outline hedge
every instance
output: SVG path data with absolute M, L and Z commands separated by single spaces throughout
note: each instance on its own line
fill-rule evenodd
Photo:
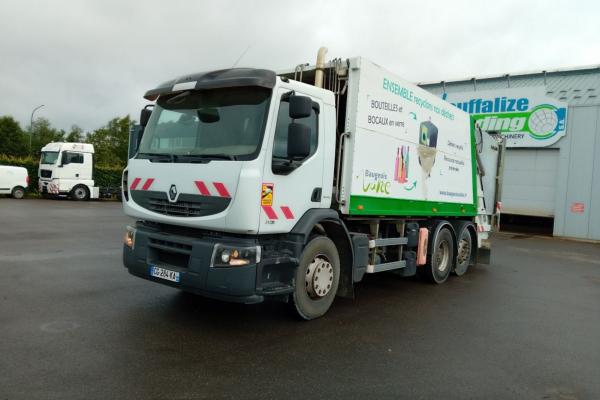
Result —
M 0 165 L 5 165 L 25 167 L 28 171 L 30 181 L 28 190 L 32 192 L 38 192 L 38 174 L 39 160 L 31 157 L 14 157 L 0 154 Z M 94 165 L 94 178 L 96 186 L 105 187 L 119 187 L 121 184 L 121 178 L 123 167 L 119 166 L 110 166 Z

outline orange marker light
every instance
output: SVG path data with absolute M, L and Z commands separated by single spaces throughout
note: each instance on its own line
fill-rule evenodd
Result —
M 359 204 L 357 207 L 357 210 L 363 210 L 364 208 L 364 206 Z

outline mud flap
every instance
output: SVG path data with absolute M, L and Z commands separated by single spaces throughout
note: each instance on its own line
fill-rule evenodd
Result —
M 477 249 L 477 256 L 476 263 L 478 264 L 489 265 L 490 263 L 491 253 L 491 249 L 482 247 Z

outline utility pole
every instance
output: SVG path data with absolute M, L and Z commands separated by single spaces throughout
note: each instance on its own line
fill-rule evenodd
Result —
M 43 104 L 33 109 L 31 114 L 30 123 L 30 131 L 29 150 L 29 155 L 31 156 L 32 137 L 33 131 L 33 117 L 35 112 L 39 109 L 45 106 Z

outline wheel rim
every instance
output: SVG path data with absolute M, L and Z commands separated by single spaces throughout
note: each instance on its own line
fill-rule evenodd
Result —
M 435 255 L 436 269 L 441 272 L 445 272 L 448 268 L 450 263 L 449 264 L 450 256 L 450 251 L 448 242 L 442 239 L 438 245 L 437 250 Z
M 470 256 L 471 247 L 470 240 L 467 239 L 469 238 L 462 237 L 458 244 L 458 255 L 457 260 L 459 264 L 463 264 L 466 260 L 467 261 Z
M 15 191 L 14 196 L 15 198 L 20 199 L 24 196 L 24 192 L 21 190 L 19 189 Z
M 333 267 L 326 256 L 321 254 L 314 257 L 313 261 L 308 265 L 306 276 L 306 290 L 310 298 L 317 299 L 324 297 L 330 292 L 333 284 Z
M 75 191 L 75 196 L 80 199 L 84 198 L 85 196 L 85 190 L 81 188 L 77 188 Z

